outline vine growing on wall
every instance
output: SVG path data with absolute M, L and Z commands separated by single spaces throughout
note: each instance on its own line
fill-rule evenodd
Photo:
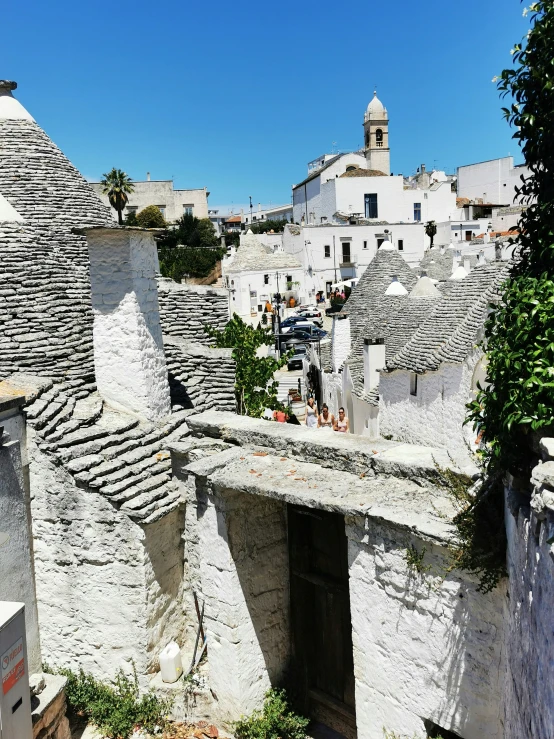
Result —
M 494 80 L 506 105 L 503 109 L 504 117 L 514 129 L 513 137 L 521 146 L 530 174 L 524 177 L 517 191 L 519 202 L 526 207 L 518 223 L 519 239 L 518 256 L 510 277 L 503 286 L 499 304 L 493 308 L 485 327 L 485 340 L 488 357 L 487 382 L 470 405 L 468 419 L 480 432 L 486 481 L 463 513 L 461 522 L 466 526 L 478 524 L 479 509 L 502 511 L 502 478 L 506 472 L 526 476 L 532 463 L 532 446 L 534 437 L 551 433 L 553 424 L 554 389 L 554 137 L 554 4 L 549 0 L 540 0 L 524 10 L 524 15 L 530 15 L 531 27 L 526 37 L 512 49 L 514 67 L 505 70 Z M 486 547 L 504 547 L 496 556 L 505 561 L 505 541 L 499 528 L 505 524 L 495 515 L 495 524 L 479 547 L 471 540 L 474 549 L 468 568 L 488 577 L 488 586 L 492 581 L 486 562 Z
M 274 336 L 269 328 L 262 327 L 259 323 L 256 328 L 245 322 L 235 313 L 222 331 L 210 326 L 205 326 L 205 331 L 215 342 L 216 347 L 233 349 L 232 356 L 236 363 L 235 376 L 235 394 L 238 414 L 261 417 L 267 407 L 273 410 L 285 408 L 277 399 L 278 382 L 274 378 L 274 373 L 286 364 L 291 354 L 285 354 L 279 359 L 270 356 L 258 357 L 258 349 L 263 346 L 271 346 L 274 342 Z

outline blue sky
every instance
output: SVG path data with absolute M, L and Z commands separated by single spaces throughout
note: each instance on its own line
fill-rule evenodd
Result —
M 528 28 L 519 0 L 434 0 L 358 1 L 332 3 L 327 0 L 273 3 L 168 1 L 164 3 L 57 0 L 27 0 L 23 13 L 20 0 L 4 0 L 0 76 L 18 81 L 17 97 L 85 176 L 95 179 L 115 165 L 140 180 L 150 171 L 153 179 L 174 178 L 175 187 L 209 187 L 210 205 L 253 202 L 289 203 L 291 185 L 305 177 L 307 162 L 335 146 L 342 151 L 361 145 L 363 113 L 375 86 L 390 115 L 391 169 L 396 173 L 410 174 L 422 163 L 452 171 L 459 165 L 510 154 L 522 160 L 504 119 L 492 77 L 510 63 L 509 50 Z

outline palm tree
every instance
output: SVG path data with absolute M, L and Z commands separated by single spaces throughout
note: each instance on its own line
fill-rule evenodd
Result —
M 425 224 L 425 231 L 426 235 L 430 238 L 430 248 L 433 249 L 434 237 L 437 232 L 437 227 L 435 221 L 430 221 Z
M 104 173 L 101 182 L 103 188 L 102 192 L 107 195 L 111 206 L 117 211 L 119 225 L 123 224 L 122 212 L 128 200 L 128 194 L 134 192 L 134 187 L 131 179 L 124 171 L 114 168 L 108 173 Z

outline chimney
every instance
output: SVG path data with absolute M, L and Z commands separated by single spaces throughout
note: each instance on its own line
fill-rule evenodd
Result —
M 152 179 L 151 178 L 150 172 L 147 172 L 147 180 L 148 182 Z
M 425 164 L 421 164 L 420 167 L 420 171 L 421 173 L 425 173 L 426 171 L 426 166 Z
M 332 343 L 332 371 L 337 373 L 343 365 L 351 349 L 351 339 L 350 318 L 348 314 L 338 313 L 333 316 Z
M 261 212 L 262 208 L 261 207 L 261 203 L 258 203 L 258 212 Z
M 138 229 L 104 228 L 85 229 L 89 252 L 92 306 L 94 319 L 93 330 L 94 361 L 98 391 L 107 403 L 117 409 L 135 414 L 141 419 L 153 422 L 161 420 L 170 413 L 171 407 L 159 311 L 156 277 L 157 262 L 157 249 L 152 233 Z
M 478 264 L 484 264 L 485 262 L 485 257 L 484 250 L 481 250 L 478 255 Z
M 468 257 L 464 257 L 463 264 L 463 266 L 467 273 L 469 274 L 471 270 L 471 265 L 470 258 Z
M 364 390 L 367 392 L 378 386 L 379 382 L 379 371 L 385 367 L 385 343 L 383 338 L 373 340 L 367 339 L 364 340 Z

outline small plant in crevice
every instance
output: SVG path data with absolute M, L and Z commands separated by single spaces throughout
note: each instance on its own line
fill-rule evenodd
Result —
M 415 572 L 419 575 L 423 575 L 431 569 L 430 565 L 425 565 L 424 562 L 425 555 L 427 550 L 424 545 L 420 552 L 413 543 L 410 543 L 406 550 L 405 558 L 409 569 L 412 573 Z
M 451 560 L 447 573 L 455 569 L 465 570 L 478 576 L 480 581 L 478 588 L 480 592 L 487 593 L 494 589 L 502 578 L 506 576 L 506 534 L 504 522 L 503 480 L 499 475 L 479 479 L 476 484 L 468 475 L 437 466 L 438 480 L 439 484 L 448 491 L 457 510 L 453 520 L 457 535 L 456 540 L 449 545 Z
M 158 698 L 153 692 L 140 694 L 136 669 L 133 663 L 133 673 L 130 677 L 120 669 L 112 683 L 103 682 L 81 669 L 77 672 L 64 668 L 56 670 L 46 669 L 68 678 L 65 690 L 69 712 L 84 717 L 98 728 L 103 735 L 112 739 L 128 739 L 135 727 L 139 727 L 149 732 L 159 733 L 167 727 L 167 716 L 171 707 L 171 701 Z
M 264 702 L 263 709 L 254 711 L 250 716 L 233 724 L 233 733 L 236 739 L 307 739 L 306 730 L 310 720 L 295 713 L 291 709 L 284 690 L 271 689 L 266 695 Z

